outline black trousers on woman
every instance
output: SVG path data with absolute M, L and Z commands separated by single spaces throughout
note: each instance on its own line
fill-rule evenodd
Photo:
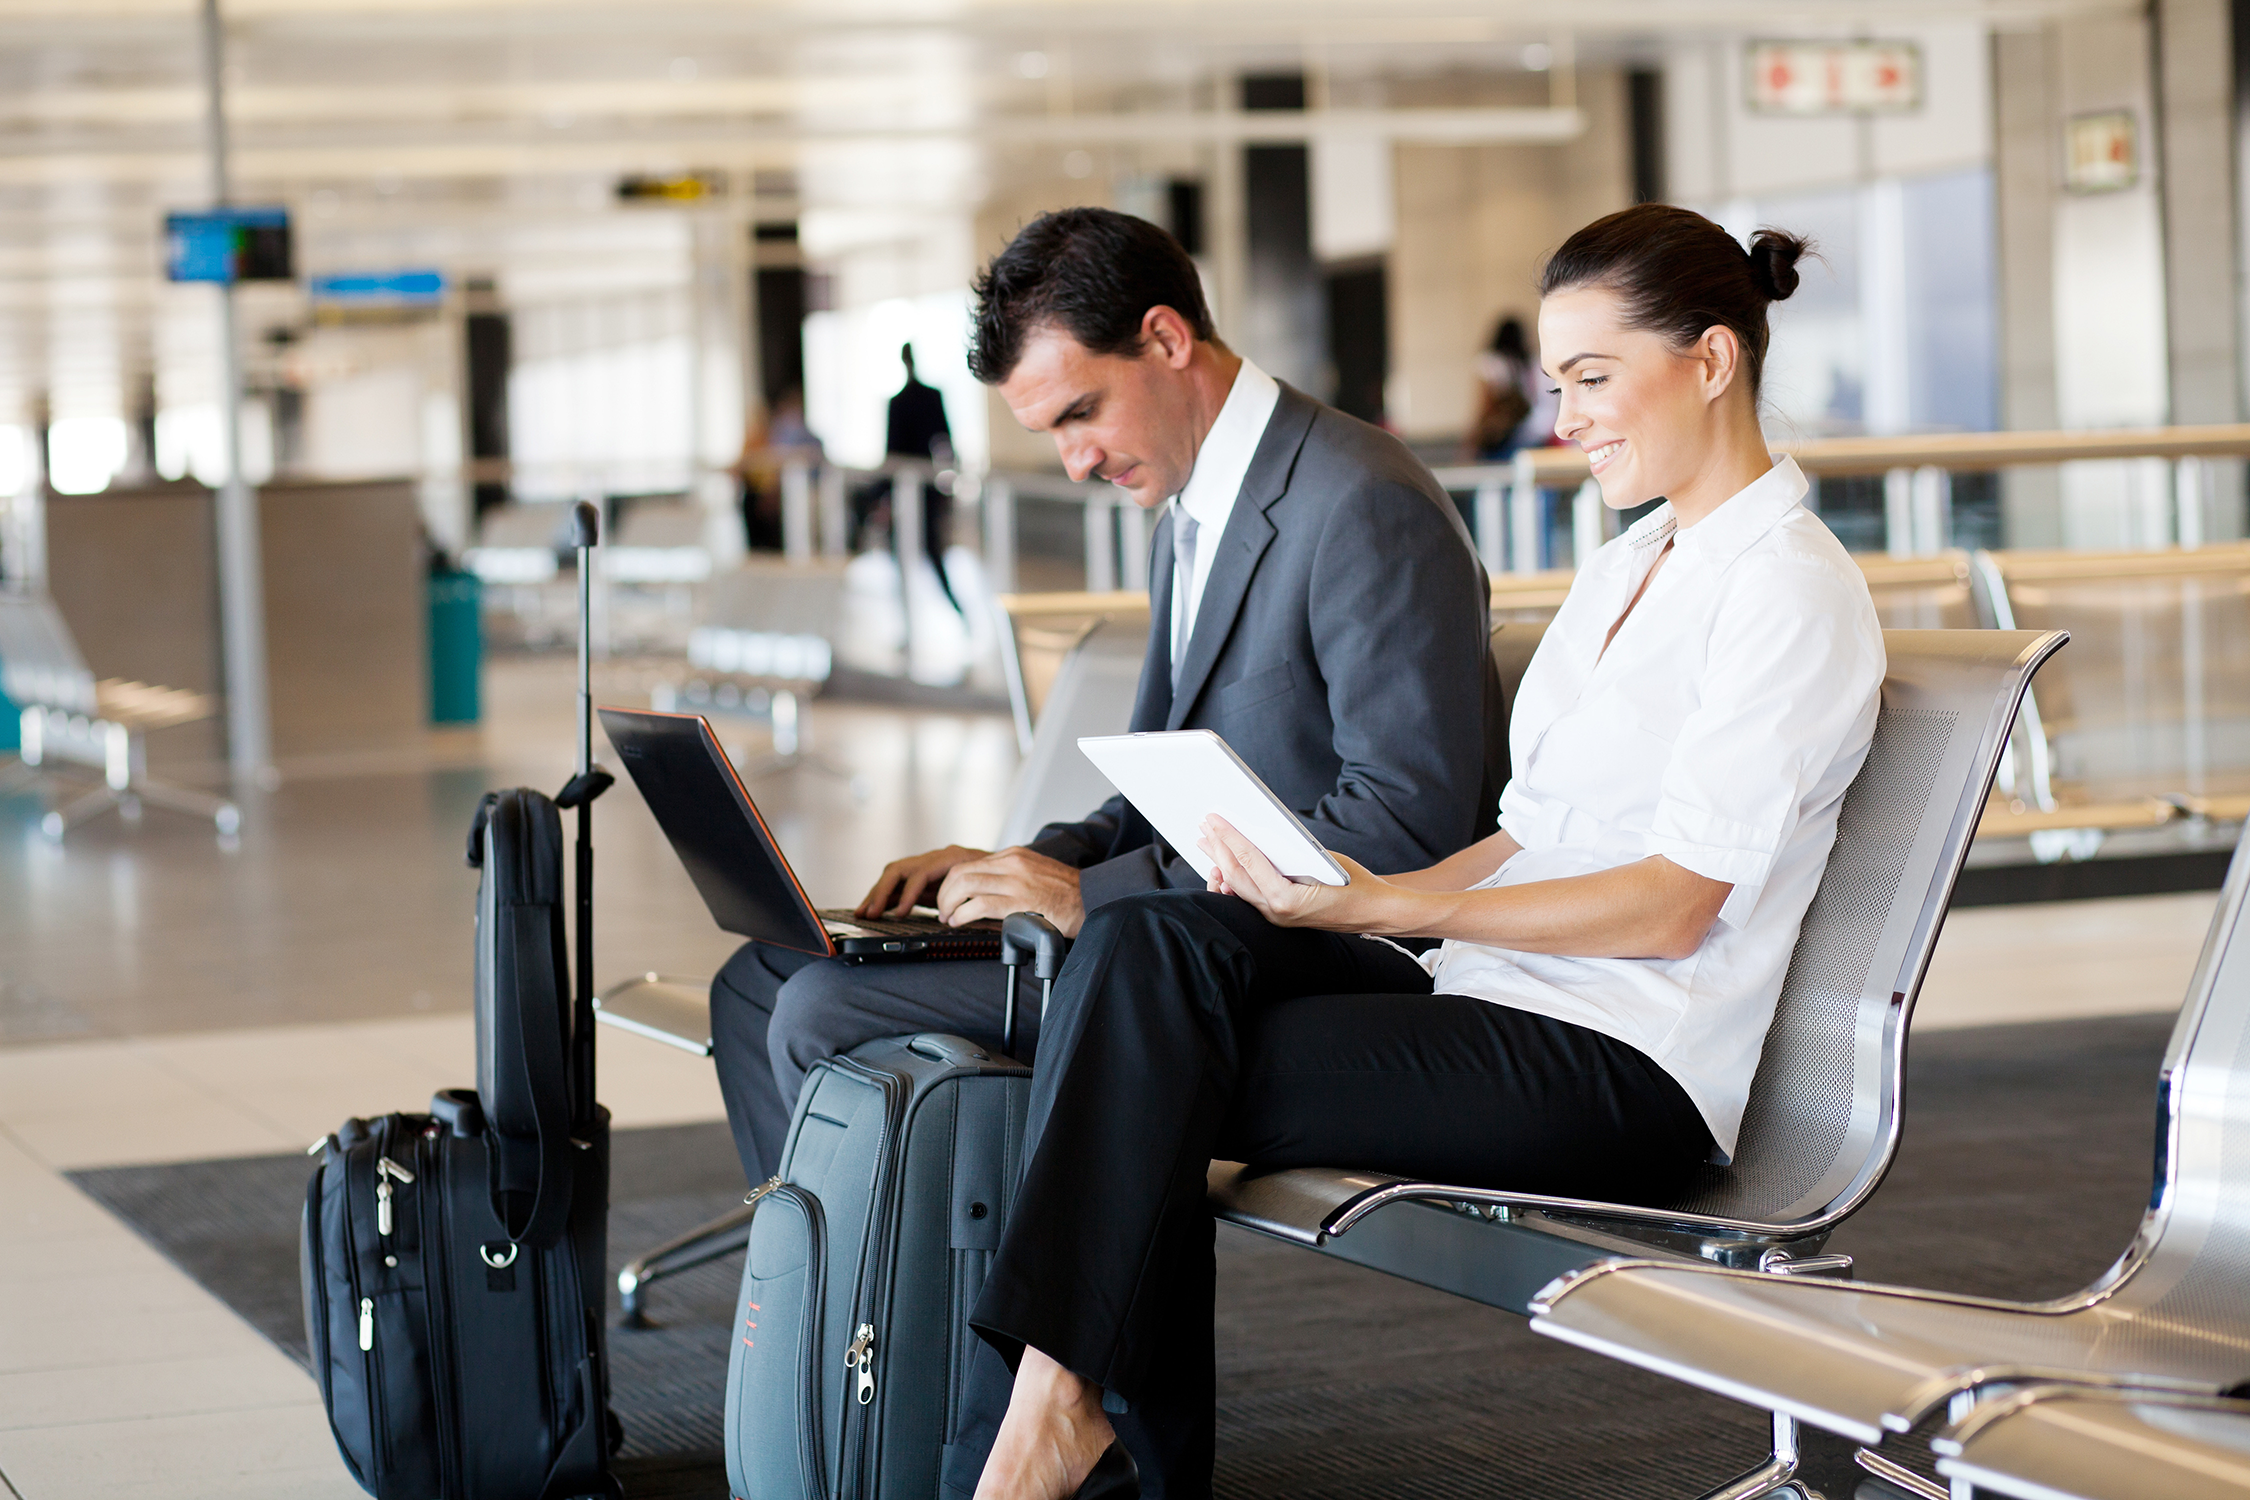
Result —
M 1090 916 L 1053 995 L 1033 1082 L 1024 1179 L 971 1324 L 1013 1365 L 1027 1343 L 1105 1390 L 1105 1409 L 1140 1470 L 1142 1500 L 1200 1500 L 1212 1490 L 1214 1229 L 1205 1201 L 1206 1164 L 1215 1157 L 1267 1168 L 1306 1165 L 1357 1167 L 1469 1185 L 1625 1201 L 1657 1197 L 1682 1184 L 1712 1143 L 1699 1114 L 1677 1083 L 1633 1047 L 1586 1029 L 1469 997 L 1431 994 L 1428 976 L 1396 948 L 1363 938 L 1275 928 L 1239 899 L 1200 892 L 1159 892 L 1107 904 Z

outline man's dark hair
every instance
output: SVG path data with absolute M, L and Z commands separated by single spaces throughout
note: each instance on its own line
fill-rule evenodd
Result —
M 968 361 L 970 372 L 984 384 L 1005 381 L 1020 360 L 1027 337 L 1043 326 L 1055 326 L 1094 354 L 1137 354 L 1142 346 L 1141 323 L 1149 308 L 1162 305 L 1174 309 L 1201 340 L 1216 340 L 1195 264 L 1173 235 L 1148 221 L 1108 209 L 1080 207 L 1045 214 L 1026 225 L 974 280 L 975 326 Z

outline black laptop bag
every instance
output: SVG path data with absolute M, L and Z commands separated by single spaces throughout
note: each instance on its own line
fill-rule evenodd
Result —
M 730 1493 L 741 1500 L 935 1500 L 948 1467 L 972 1485 L 983 1452 L 961 1450 L 964 1388 L 978 1337 L 967 1325 L 1014 1197 L 1030 1090 L 1030 1067 L 957 1036 L 928 1034 L 877 1040 L 814 1066 L 798 1099 L 779 1174 L 756 1189 L 723 1417 Z M 1028 959 L 1050 989 L 1067 943 L 1041 921 L 1009 917 L 1002 943 L 1008 978 L 1006 1045 L 1011 1046 L 1017 970 Z
M 319 1145 L 302 1221 L 301 1262 L 309 1350 L 334 1434 L 352 1477 L 380 1500 L 563 1500 L 623 1494 L 608 1465 L 622 1435 L 609 1408 L 604 1339 L 609 1119 L 595 1100 L 592 1038 L 589 803 L 608 783 L 591 764 L 582 680 L 580 773 L 556 800 L 525 788 L 487 795 L 469 837 L 469 863 L 481 869 L 476 926 L 477 1090 L 443 1090 L 429 1112 L 350 1120 Z M 565 947 L 563 844 L 558 804 L 579 809 L 576 991 Z M 592 545 L 592 507 L 581 507 L 581 547 Z

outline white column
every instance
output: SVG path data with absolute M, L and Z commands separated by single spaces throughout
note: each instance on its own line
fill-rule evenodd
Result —
M 1937 466 L 1924 466 L 1913 470 L 1911 485 L 1911 510 L 1912 548 L 1914 555 L 1929 556 L 1943 551 L 1950 542 L 1951 530 L 1950 474 Z
M 1611 526 L 1617 514 L 1604 505 L 1598 481 L 1591 478 L 1584 481 L 1573 497 L 1573 567 L 1585 567 L 1596 552 L 1611 536 Z
M 833 463 L 824 463 L 818 474 L 817 492 L 820 550 L 825 555 L 839 557 L 847 553 L 849 546 L 849 521 L 846 499 L 846 481 L 844 471 Z
M 1083 507 L 1086 584 L 1087 592 L 1113 592 L 1118 586 L 1113 503 L 1108 496 L 1088 494 Z
M 2212 489 L 2212 467 L 2208 460 L 2197 457 L 2184 457 L 2176 461 L 2174 473 L 2174 493 L 2176 517 L 2175 536 L 2179 547 L 2189 550 L 2200 548 L 2206 540 L 2206 517 Z
M 1505 570 L 1505 505 L 1506 489 L 1500 480 L 1488 479 L 1477 486 L 1473 501 L 1477 550 L 1488 575 L 1497 575 Z
M 801 564 L 811 561 L 815 550 L 813 481 L 809 466 L 801 460 L 792 460 L 781 467 L 780 482 L 784 555 L 791 564 Z
M 1138 589 L 1146 583 L 1149 573 L 1149 535 L 1148 512 L 1128 499 L 1119 498 L 1114 504 L 1118 518 L 1119 546 L 1117 563 L 1120 589 Z
M 1542 523 L 1540 498 L 1529 451 L 1518 454 L 1514 478 L 1508 492 L 1509 571 L 1518 575 L 1539 572 Z
M 985 567 L 993 589 L 996 593 L 1011 593 L 1017 588 L 1015 498 L 1013 486 L 1003 478 L 988 475 L 981 485 L 981 504 L 984 527 Z
M 258 499 L 243 479 L 241 456 L 242 382 L 232 283 L 219 287 L 222 428 L 225 474 L 216 496 L 217 561 L 230 766 L 237 780 L 269 781 L 272 773 Z M 215 207 L 226 207 L 230 194 L 227 139 L 223 95 L 223 35 L 216 0 L 203 0 L 203 34 L 211 194 Z
M 1886 471 L 1884 475 L 1884 508 L 1886 551 L 1891 557 L 1911 557 L 1914 551 L 1912 490 L 1913 470 L 1900 468 Z

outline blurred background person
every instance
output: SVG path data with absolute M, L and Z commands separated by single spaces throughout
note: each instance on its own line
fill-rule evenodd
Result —
M 822 443 L 805 422 L 802 390 L 792 386 L 781 394 L 770 413 L 754 412 L 746 424 L 743 446 L 734 468 L 740 483 L 740 500 L 747 544 L 752 551 L 779 551 L 784 549 L 781 484 L 782 471 L 793 461 L 817 468 L 826 459 Z

